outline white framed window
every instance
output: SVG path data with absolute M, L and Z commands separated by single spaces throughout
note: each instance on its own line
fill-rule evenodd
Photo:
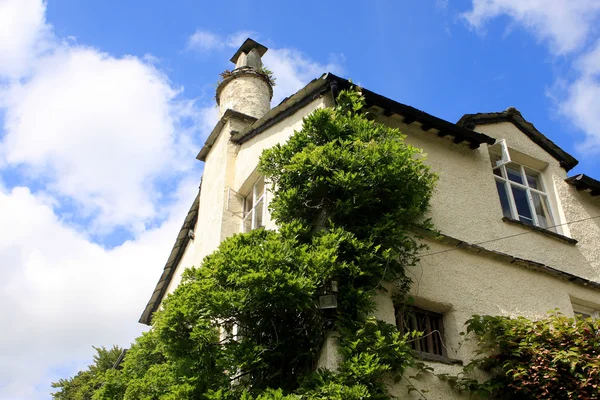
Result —
M 244 198 L 243 213 L 242 232 L 247 232 L 264 226 L 264 222 L 266 219 L 266 197 L 265 182 L 263 176 L 256 181 L 248 195 Z
M 540 172 L 531 168 L 512 162 L 503 164 L 499 155 L 491 154 L 492 165 L 498 193 L 503 213 L 505 217 L 520 221 L 526 224 L 550 230 L 556 232 L 554 220 L 550 206 L 547 192 L 545 189 Z
M 572 303 L 573 311 L 576 318 L 580 319 L 584 319 L 591 318 L 595 320 L 600 318 L 600 311 L 591 307 L 586 306 L 576 303 Z

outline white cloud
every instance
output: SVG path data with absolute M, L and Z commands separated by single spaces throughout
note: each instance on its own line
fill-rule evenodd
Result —
M 293 94 L 304 86 L 311 80 L 317 78 L 327 72 L 339 74 L 343 72 L 342 66 L 344 59 L 343 55 L 332 55 L 328 63 L 322 63 L 312 60 L 297 49 L 281 48 L 269 48 L 263 59 L 264 65 L 272 71 L 276 80 L 272 102 L 272 106 L 276 106 L 282 99 Z M 229 35 L 223 36 L 207 31 L 198 29 L 188 39 L 187 49 L 203 54 L 213 50 L 236 50 L 246 38 L 250 37 L 260 42 L 260 36 L 254 31 L 239 31 Z
M 594 0 L 473 0 L 472 9 L 461 16 L 475 29 L 482 30 L 491 19 L 503 15 L 510 17 L 514 22 L 521 25 L 540 40 L 548 43 L 550 52 L 555 55 L 562 55 L 570 62 L 577 73 L 575 78 L 557 77 L 548 94 L 557 104 L 559 112 L 585 134 L 585 138 L 577 146 L 577 150 L 585 156 L 591 156 L 600 153 L 600 40 L 598 29 L 600 22 L 600 1 Z
M 0 276 L 2 299 L 0 306 L 3 328 L 0 332 L 0 398 L 5 399 L 48 398 L 51 381 L 70 375 L 90 361 L 92 344 L 110 346 L 115 343 L 125 346 L 141 331 L 141 326 L 136 322 L 159 276 L 164 262 L 197 189 L 196 180 L 189 180 L 180 185 L 179 196 L 182 200 L 174 206 L 167 220 L 160 228 L 146 231 L 137 239 L 108 250 L 83 238 L 70 227 L 59 220 L 52 208 L 23 187 L 14 188 L 9 192 L 0 192 L 0 226 L 12 228 L 0 230 Z
M 228 35 L 225 41 L 226 45 L 230 48 L 236 49 L 240 47 L 246 39 L 252 37 L 256 35 L 256 33 L 252 31 L 239 31 L 232 34 Z
M 219 36 L 213 33 L 206 31 L 197 29 L 188 39 L 186 47 L 187 49 L 200 52 L 205 52 L 210 51 L 221 48 L 225 45 Z
M 272 104 L 274 107 L 284 98 L 291 95 L 304 86 L 311 80 L 320 77 L 323 73 L 330 72 L 340 74 L 343 72 L 342 64 L 335 59 L 325 64 L 317 62 L 307 57 L 302 53 L 295 49 L 279 48 L 269 49 L 264 58 L 264 63 L 269 69 L 273 71 L 276 82 Z
M 1 142 L 0 159 L 10 166 L 25 165 L 30 173 L 49 182 L 47 190 L 72 199 L 85 214 L 94 216 L 99 228 L 109 228 L 120 225 L 137 230 L 143 229 L 143 223 L 156 216 L 158 196 L 151 196 L 157 179 L 177 173 L 190 166 L 182 164 L 180 160 L 192 160 L 193 147 L 181 148 L 180 143 L 186 143 L 179 126 L 180 122 L 190 111 L 179 97 L 179 90 L 172 87 L 166 77 L 152 66 L 134 57 L 115 58 L 92 49 L 80 47 L 66 47 L 38 60 L 31 77 L 26 83 L 13 85 L 4 95 L 6 137 Z
M 9 174 L 18 169 L 35 190 L 24 186 L 24 182 L 13 188 L 0 182 L 0 311 L 3 327 L 0 331 L 0 399 L 49 398 L 50 381 L 72 375 L 91 361 L 92 345 L 126 345 L 142 330 L 137 320 L 156 283 L 185 215 L 196 193 L 200 172 L 194 158 L 204 135 L 213 127 L 216 117 L 214 107 L 201 108 L 191 100 L 159 70 L 153 57 L 114 57 L 70 40 L 55 38 L 45 19 L 45 3 L 41 0 L 0 0 L 0 110 L 3 125 L 0 129 L 0 172 Z M 134 239 L 108 249 L 90 240 L 89 233 L 105 233 L 121 226 L 134 233 Z M 66 207 L 72 218 L 63 212 Z
M 244 41 L 248 37 L 253 36 L 254 32 L 250 31 L 239 31 L 224 37 L 215 33 L 204 30 L 198 29 L 187 39 L 186 50 L 197 52 L 203 54 L 209 53 L 213 51 L 222 50 L 228 48 L 238 48 Z
M 502 15 L 507 15 L 530 31 L 540 40 L 545 40 L 549 41 L 552 51 L 557 54 L 564 54 L 574 51 L 584 45 L 595 27 L 596 19 L 600 11 L 600 3 L 596 0 L 473 0 L 472 9 L 461 15 L 471 27 L 481 30 L 488 21 Z
M 580 76 L 568 86 L 566 99 L 559 102 L 559 106 L 562 113 L 573 121 L 576 126 L 586 133 L 586 138 L 583 142 L 578 144 L 577 149 L 586 156 L 590 156 L 600 153 L 600 39 L 593 49 L 579 58 L 576 62 L 576 68 L 580 71 Z
M 45 2 L 38 0 L 0 0 L 0 46 L 0 82 L 3 75 L 5 79 L 14 79 L 26 74 L 37 54 L 49 45 L 48 38 L 51 34 L 51 27 L 45 24 L 44 17 L 46 7 Z

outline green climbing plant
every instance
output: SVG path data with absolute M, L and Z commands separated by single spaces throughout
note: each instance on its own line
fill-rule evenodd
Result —
M 478 356 L 465 367 L 465 372 L 459 376 L 444 376 L 456 387 L 484 398 L 507 399 L 599 399 L 600 388 L 600 321 L 590 319 L 570 318 L 556 311 L 537 321 L 522 317 L 488 316 L 475 315 L 467 321 L 467 333 L 473 334 L 479 348 Z M 489 375 L 489 379 L 479 380 L 472 378 L 475 370 L 486 371 Z
M 228 238 L 196 268 L 186 269 L 180 286 L 164 301 L 162 309 L 154 314 L 152 329 L 136 340 L 127 354 L 121 370 L 109 370 L 102 386 L 93 395 L 93 399 L 210 399 L 214 400 L 329 399 L 390 399 L 385 380 L 401 375 L 414 362 L 408 341 L 419 334 L 412 332 L 401 334 L 396 326 L 373 318 L 373 296 L 390 282 L 400 296 L 405 295 L 411 282 L 404 272 L 416 263 L 422 246 L 413 231 L 414 226 L 430 228 L 430 223 L 424 219 L 437 178 L 424 163 L 424 155 L 420 150 L 404 142 L 404 136 L 397 130 L 369 120 L 364 111 L 364 99 L 359 88 L 339 93 L 335 107 L 317 110 L 305 118 L 302 129 L 294 133 L 288 141 L 265 151 L 260 158 L 260 170 L 271 184 L 272 198 L 270 210 L 278 231 L 260 229 Z M 335 333 L 339 345 L 340 363 L 335 371 L 317 369 L 317 361 L 328 330 Z M 321 311 L 318 299 L 325 294 L 337 296 L 336 311 Z

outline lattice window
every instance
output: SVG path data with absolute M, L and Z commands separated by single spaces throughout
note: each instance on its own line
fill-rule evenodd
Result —
M 411 341 L 410 344 L 415 351 L 425 353 L 441 356 L 446 356 L 444 341 L 443 315 L 414 307 L 403 306 L 403 311 L 397 316 L 397 325 L 400 331 L 404 333 L 412 331 L 421 331 L 423 335 L 418 339 Z

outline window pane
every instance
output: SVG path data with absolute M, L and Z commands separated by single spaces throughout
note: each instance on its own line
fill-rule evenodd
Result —
M 547 228 L 553 225 L 553 223 L 550 217 L 550 213 L 549 209 L 548 200 L 546 196 L 539 195 L 538 193 L 532 192 L 532 196 L 535 210 L 540 227 Z M 548 229 L 554 230 L 552 227 Z
M 493 170 L 494 175 L 495 175 L 499 177 L 503 177 L 502 174 L 501 167 L 499 167 Z
M 506 169 L 508 177 L 510 180 L 518 183 L 523 184 L 522 176 L 521 173 L 521 169 L 519 165 L 513 163 L 509 163 L 511 164 L 506 165 Z
M 500 181 L 496 181 L 496 184 L 501 204 L 503 213 L 504 216 L 508 218 L 513 218 L 510 209 L 510 205 L 507 192 L 506 191 L 506 185 L 505 183 Z
M 527 180 L 528 186 L 535 189 L 540 190 L 542 190 L 539 174 L 537 171 L 532 170 L 528 168 L 525 168 L 525 172 Z
M 573 303 L 573 310 L 576 318 L 581 319 L 591 318 L 596 319 L 598 315 L 598 311 L 593 308 Z
M 245 199 L 244 202 L 244 216 L 252 210 L 253 204 L 253 196 L 251 192 Z
M 244 219 L 243 222 L 242 232 L 250 232 L 252 229 L 252 212 L 251 212 L 247 214 Z
M 574 313 L 576 318 L 579 319 L 584 319 L 591 318 L 592 316 L 592 315 L 587 313 L 581 312 L 579 312 L 575 311 Z
M 443 316 L 438 314 L 412 307 L 409 307 L 397 317 L 397 325 L 401 333 L 407 333 L 413 331 L 422 332 L 421 338 L 409 341 L 409 344 L 414 350 L 431 354 L 444 355 L 443 336 Z
M 256 205 L 254 210 L 255 216 L 254 215 L 255 220 L 254 229 L 258 228 L 263 226 L 263 213 L 264 199 L 263 201 L 262 197 Z
M 512 191 L 516 206 L 519 219 L 522 222 L 533 225 L 533 220 L 528 198 L 526 190 L 513 186 L 512 187 Z
M 262 195 L 264 191 L 265 186 L 264 183 L 264 179 L 262 178 L 258 180 L 255 185 L 255 191 L 256 197 L 255 201 L 258 201 Z

